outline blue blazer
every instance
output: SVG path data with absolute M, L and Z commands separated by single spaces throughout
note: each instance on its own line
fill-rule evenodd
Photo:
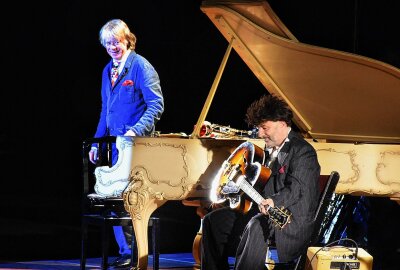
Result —
M 101 91 L 102 105 L 100 117 L 95 137 L 101 137 L 109 135 L 114 136 L 124 135 L 129 130 L 134 131 L 136 135 L 141 136 L 149 135 L 155 130 L 155 125 L 160 118 L 164 110 L 164 102 L 159 77 L 153 66 L 143 57 L 133 51 L 131 51 L 118 78 L 113 87 L 111 84 L 111 76 L 112 60 L 107 64 L 103 70 Z

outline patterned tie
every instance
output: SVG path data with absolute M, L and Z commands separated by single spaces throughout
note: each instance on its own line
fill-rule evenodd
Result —
M 112 86 L 114 86 L 114 82 L 115 83 L 117 79 L 119 74 L 118 73 L 118 68 L 120 63 L 116 61 L 113 61 L 113 66 L 111 72 L 111 80 Z

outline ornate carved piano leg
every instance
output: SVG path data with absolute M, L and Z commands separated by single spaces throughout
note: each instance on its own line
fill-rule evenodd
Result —
M 148 263 L 148 225 L 151 214 L 159 207 L 164 204 L 167 200 L 159 200 L 163 197 L 150 192 L 148 187 L 144 185 L 139 176 L 139 180 L 137 177 L 132 177 L 132 180 L 123 194 L 124 205 L 126 210 L 130 213 L 132 220 L 136 238 L 138 259 L 136 269 L 139 270 L 143 270 L 147 269 Z
M 137 265 L 137 269 L 147 269 L 148 261 L 148 240 L 147 236 L 148 230 L 148 225 L 149 217 L 144 218 L 144 217 L 141 219 L 133 219 L 133 224 L 137 246 L 137 253 L 138 257 Z

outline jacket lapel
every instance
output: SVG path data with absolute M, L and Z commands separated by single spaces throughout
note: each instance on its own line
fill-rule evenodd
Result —
M 125 77 L 129 70 L 132 65 L 133 60 L 136 56 L 137 55 L 135 51 L 131 51 L 126 61 L 122 70 L 114 84 L 114 86 L 111 85 L 111 76 L 109 76 L 110 78 L 110 85 L 111 89 L 114 89 L 124 77 Z M 112 67 L 112 63 L 111 61 L 111 65 Z M 111 73 L 111 69 L 110 67 L 110 71 Z

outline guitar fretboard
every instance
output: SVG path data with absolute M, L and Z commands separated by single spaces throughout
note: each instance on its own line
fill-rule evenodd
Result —
M 236 183 L 248 196 L 258 204 L 260 204 L 264 199 L 254 188 L 244 177 L 240 177 L 237 181 Z
M 269 218 L 278 226 L 282 229 L 286 224 L 291 222 L 290 221 L 291 213 L 285 209 L 280 209 L 276 207 L 272 207 L 266 204 L 265 209 L 269 215 Z M 259 205 L 264 199 L 245 178 L 245 177 L 242 176 L 237 179 L 236 184 L 239 188 L 243 190 L 251 199 Z

